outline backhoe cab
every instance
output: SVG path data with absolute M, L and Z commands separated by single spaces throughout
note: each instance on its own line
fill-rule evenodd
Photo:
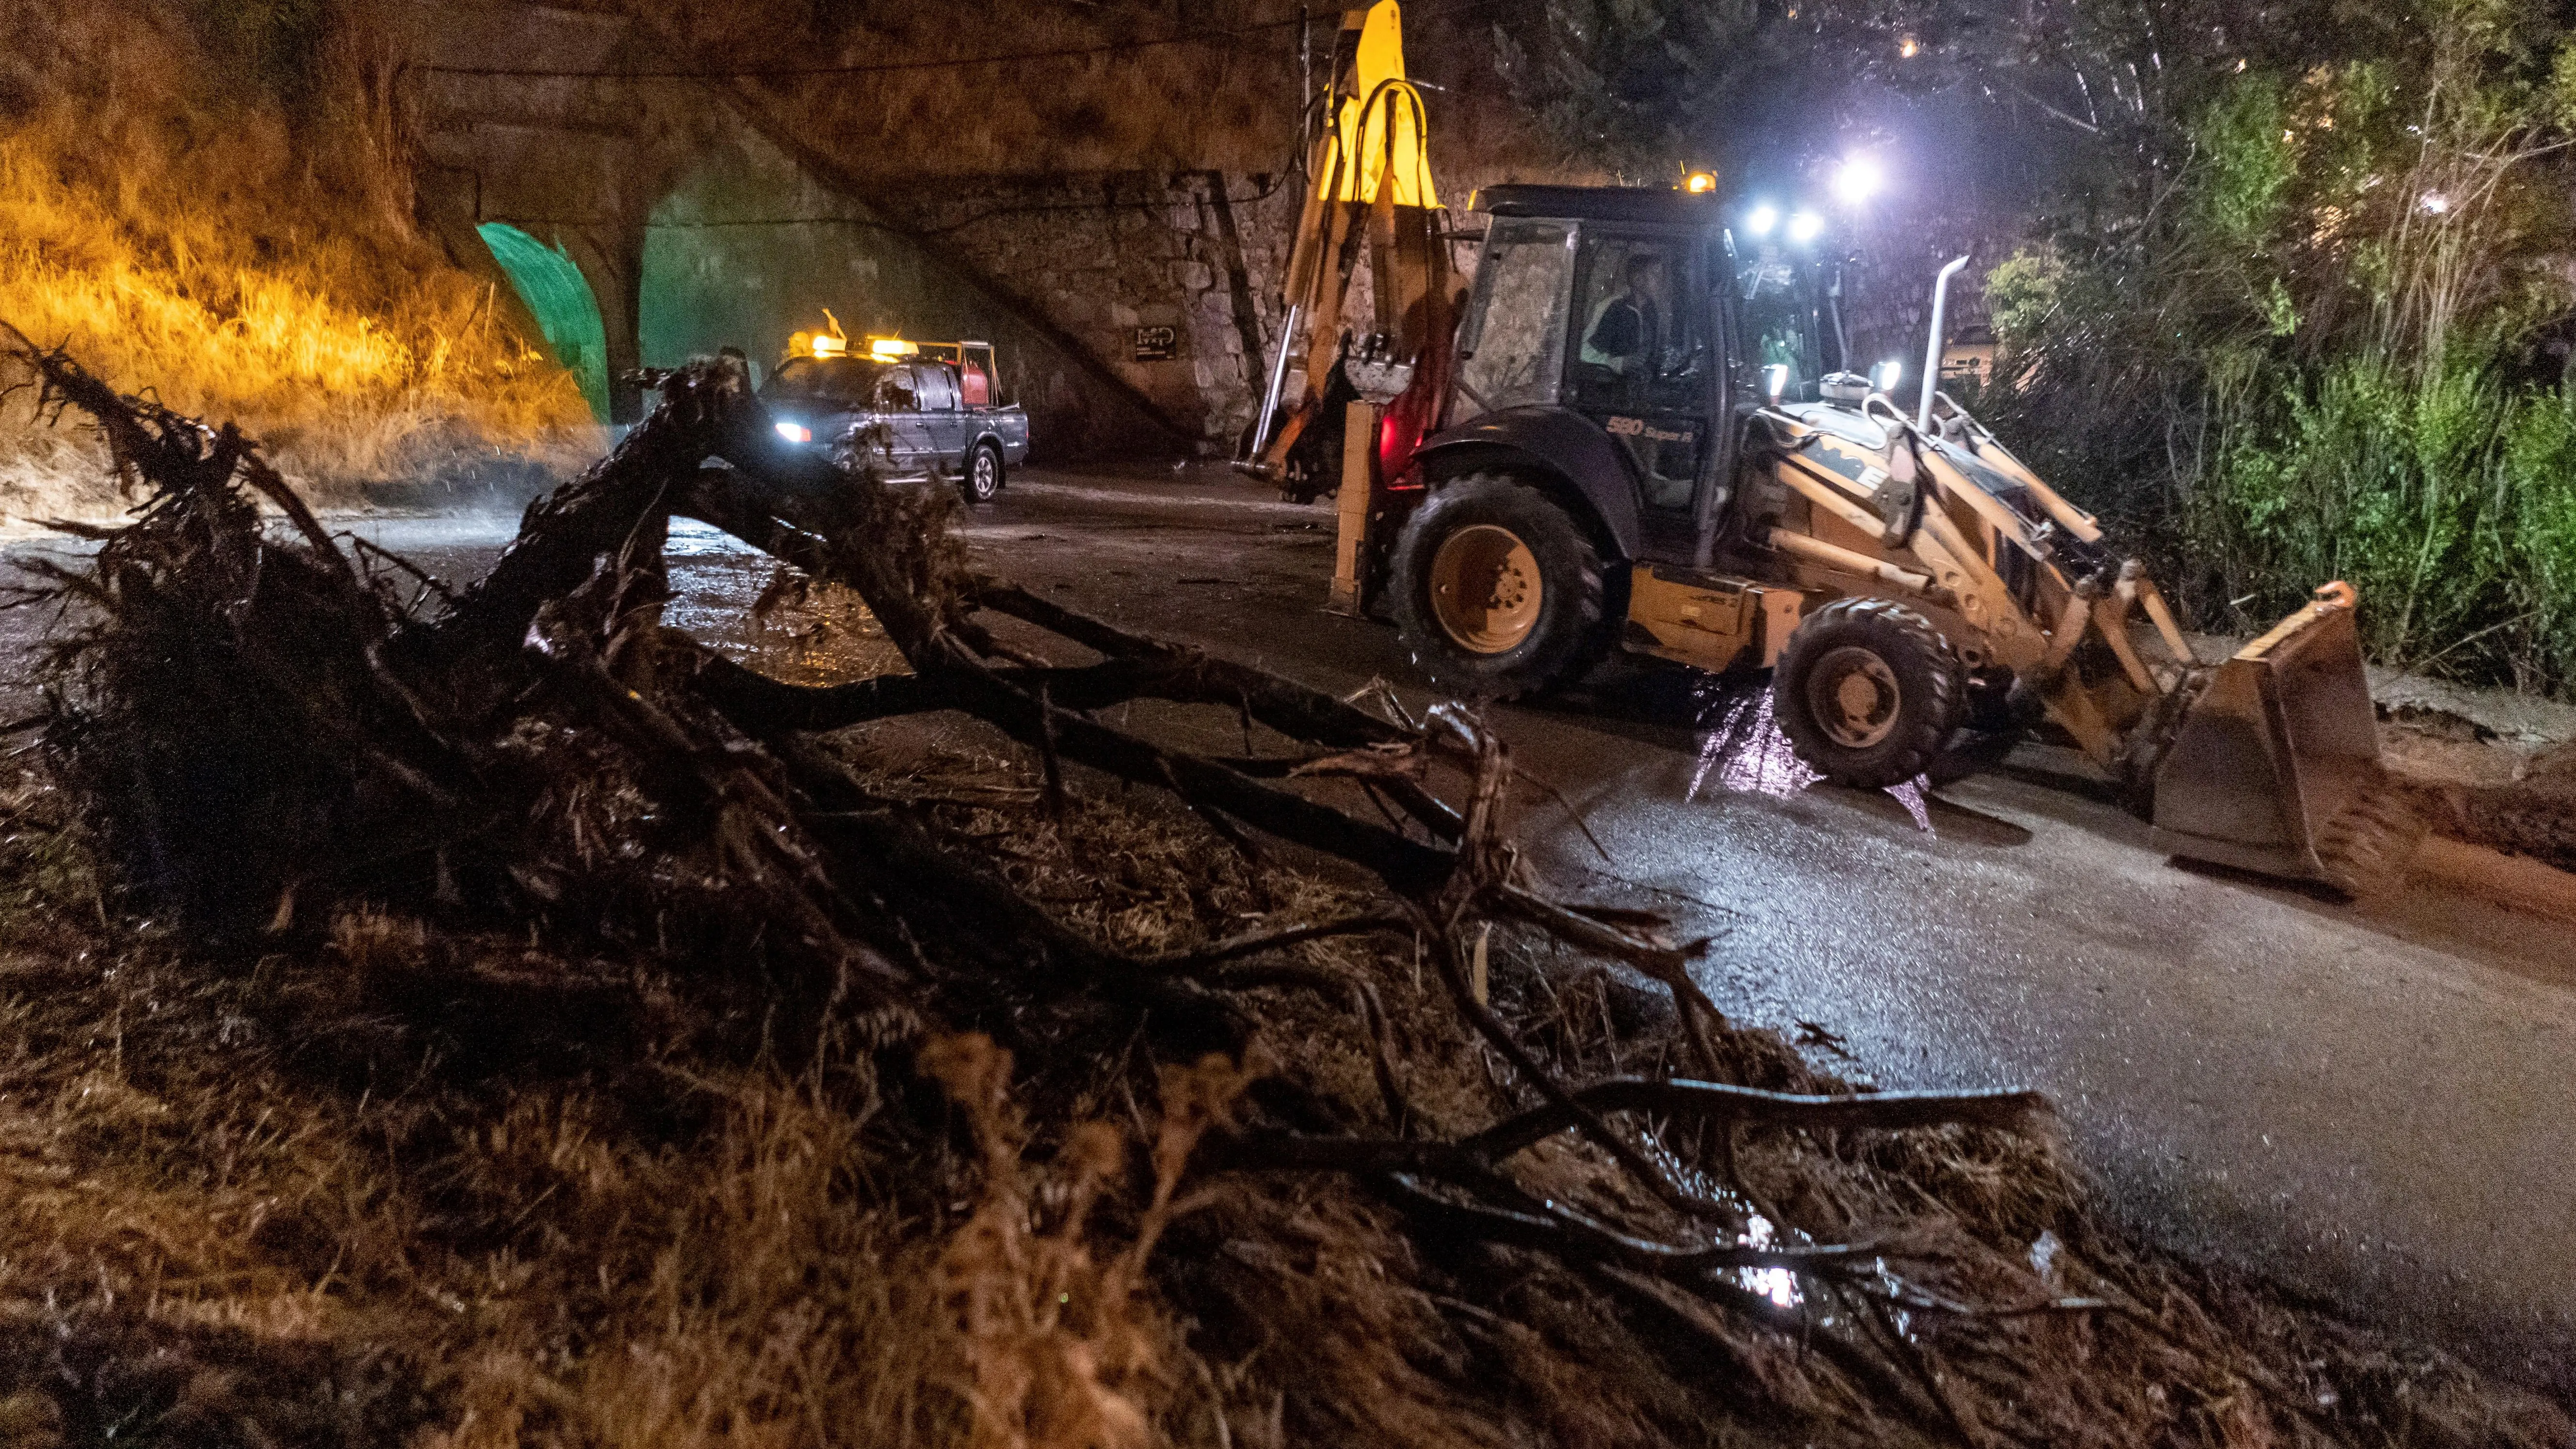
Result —
M 1847 358 L 1836 267 L 1812 214 L 1730 213 L 1716 197 L 1679 190 L 1490 187 L 1473 204 L 1492 218 L 1446 372 L 1445 424 L 1397 459 L 1358 446 L 1345 453 L 1341 595 L 1388 606 L 1417 665 L 1443 686 L 1498 699 L 1569 683 L 1617 648 L 1715 671 L 1773 669 L 1776 716 L 1801 758 L 1835 782 L 1875 788 L 1931 771 L 1967 729 L 2054 728 L 2128 786 L 2171 852 L 2359 891 L 2401 862 L 2419 828 L 2379 785 L 2375 730 L 2353 626 L 2353 592 L 2340 585 L 2214 670 L 2201 668 L 2141 565 L 2108 556 L 2097 523 L 2046 485 L 1966 412 L 1927 385 L 1913 416 Z M 1938 368 L 1937 324 L 1924 376 Z

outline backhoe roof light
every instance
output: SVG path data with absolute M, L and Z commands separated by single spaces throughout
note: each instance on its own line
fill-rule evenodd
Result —
M 1704 195 L 1710 193 L 1715 189 L 1716 179 L 1712 173 L 1703 171 L 1691 173 L 1686 179 L 1685 190 L 1694 195 Z
M 1885 173 L 1876 158 L 1864 153 L 1847 157 L 1837 169 L 1832 182 L 1836 197 L 1846 205 L 1857 206 L 1868 200 L 1884 187 Z
M 905 339 L 886 337 L 877 337 L 869 339 L 869 351 L 872 356 L 883 359 L 910 356 L 918 352 L 918 345 Z
M 810 340 L 811 354 L 817 357 L 835 357 L 843 355 L 848 347 L 844 338 L 828 334 L 814 334 Z

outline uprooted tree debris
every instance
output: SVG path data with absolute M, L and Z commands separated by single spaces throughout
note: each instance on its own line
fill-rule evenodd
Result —
M 44 564 L 25 601 L 62 607 L 40 719 L 47 784 L 20 784 L 9 841 L 92 841 L 133 920 L 94 899 L 14 908 L 19 956 L 38 916 L 126 964 L 57 974 L 29 1040 L 95 1044 L 61 1010 L 114 1010 L 117 1088 L 168 1106 L 188 1082 L 245 1072 L 310 1105 L 311 1134 L 384 1159 L 337 1210 L 260 1196 L 223 1287 L 168 1278 L 115 1292 L 130 1243 L 43 1255 L 0 1244 L 11 1321 L 54 1313 L 52 1353 L 0 1351 L 0 1409 L 95 1439 L 139 1421 L 200 1441 L 329 1443 L 439 1433 L 446 1441 L 1124 1444 L 2552 1442 L 2556 1411 L 2131 1250 L 2090 1218 L 2029 1092 L 1853 1092 L 1722 1016 L 1656 918 L 1560 900 L 1521 864 L 1508 833 L 1509 755 L 1469 712 L 1384 717 L 1277 676 L 1128 632 L 970 572 L 933 499 L 780 447 L 739 371 L 693 364 L 607 459 L 532 508 L 498 566 L 462 593 L 323 526 L 245 438 L 115 393 L 66 357 L 18 342 L 50 406 L 94 418 L 138 507 L 84 565 Z M 818 688 L 781 684 L 664 625 L 666 527 L 695 518 L 767 552 L 804 585 L 854 589 L 910 670 Z M 1002 756 L 964 785 L 874 762 L 868 731 L 935 713 L 982 721 Z M 1238 722 L 1245 750 L 1223 758 L 1158 742 L 1120 708 L 1158 700 Z M 373 1305 L 353 1321 L 209 1306 L 283 1272 L 307 1301 Z M 89 1104 L 97 1071 L 28 1050 L 14 1091 Z M 8 1231 L 78 1234 L 77 1213 L 27 1207 Z M 218 1122 L 186 1150 L 247 1152 L 275 1101 L 235 1141 Z M 148 1065 L 153 1044 L 229 1066 Z M 400 1200 L 401 1241 L 366 1238 Z

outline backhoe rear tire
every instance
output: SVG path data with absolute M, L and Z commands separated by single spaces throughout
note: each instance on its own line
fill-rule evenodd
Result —
M 1604 623 L 1605 576 L 1597 552 L 1576 522 L 1539 490 L 1498 474 L 1472 474 L 1436 489 L 1414 512 L 1395 541 L 1390 600 L 1401 638 L 1415 665 L 1436 684 L 1480 700 L 1511 699 L 1571 683 L 1601 659 L 1611 640 Z
M 1886 599 L 1855 598 L 1835 601 L 1809 614 L 1783 648 L 1774 675 L 1775 716 L 1800 758 L 1836 784 L 1878 790 L 1923 776 L 1938 757 L 1960 715 L 1964 673 L 1946 640 L 1927 618 Z

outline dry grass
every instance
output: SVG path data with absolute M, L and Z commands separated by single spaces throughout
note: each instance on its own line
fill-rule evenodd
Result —
M 592 447 L 578 387 L 496 319 L 489 291 L 413 231 L 401 131 L 384 62 L 367 37 L 362 7 L 345 7 L 305 77 L 313 89 L 288 101 L 221 73 L 181 4 L 139 0 L 76 8 L 8 0 L 0 10 L 14 50 L 0 75 L 0 316 L 43 345 L 68 345 L 123 389 L 150 386 L 181 411 L 239 420 L 293 476 L 330 486 L 435 469 L 462 456 Z M 0 409 L 0 513 L 100 512 L 97 459 L 83 439 L 43 428 L 22 402 Z
M 0 883 L 0 1313 L 27 1347 L 0 1352 L 0 1414 L 60 1423 L 66 1442 L 299 1443 L 957 1446 L 961 1449 L 1119 1449 L 1164 1444 L 1865 1444 L 1925 1442 L 1792 1341 L 1738 1330 L 1732 1354 L 1652 1326 L 1548 1259 L 1409 1232 L 1401 1216 L 1349 1181 L 1187 1171 L 1194 1147 L 1256 1081 L 1220 1062 L 1157 1072 L 1117 1049 L 1031 1071 L 979 1036 L 935 1041 L 905 1079 L 845 1054 L 789 1075 L 746 1049 L 689 978 L 361 912 L 340 916 L 321 948 L 218 954 L 117 919 L 62 794 L 25 775 L 9 794 Z M 1740 1145 L 1746 1183 L 1808 1232 L 1942 1233 L 1995 1286 L 2043 1233 L 2060 1240 L 2051 1285 L 2150 1305 L 2154 1334 L 2106 1318 L 1917 1325 L 2000 1441 L 2068 1444 L 2545 1443 L 2566 1421 L 2430 1357 L 2404 1358 L 2311 1316 L 2142 1258 L 2093 1225 L 2079 1185 L 2044 1142 L 1949 1128 L 1829 1142 L 1757 1134 Z M 992 799 L 932 807 L 1090 929 L 1134 945 L 1203 940 L 1263 915 L 1348 904 L 1344 886 L 1232 855 L 1196 827 L 1081 795 L 1061 823 L 1022 803 L 1033 772 L 1005 758 L 862 731 L 842 744 L 885 766 L 885 788 Z M 1498 950 L 1496 1003 L 1567 1071 L 1650 1070 L 1680 1045 L 1613 976 Z M 1343 941 L 1299 948 L 1376 978 L 1408 1049 L 1409 1088 L 1434 1131 L 1490 1113 L 1497 1081 L 1406 955 Z M 1331 1005 L 1279 993 L 1254 1062 L 1356 1112 L 1373 1096 L 1365 1058 Z M 1809 1089 L 1825 1084 L 1768 1035 L 1727 1034 L 1730 1073 L 1749 1083 Z M 1553 1148 L 1526 1159 L 1531 1186 L 1582 1203 L 1606 1180 L 1585 1150 Z M 2303 1418 L 2257 1384 L 2346 1408 Z
M 0 1004 L 14 1049 L 0 1064 L 0 1310 L 22 1332 L 96 1334 L 99 1365 L 66 1388 L 0 1352 L 0 1426 L 14 1405 L 88 1443 L 115 1425 L 168 1439 L 253 1426 L 295 1442 L 781 1444 L 1137 1446 L 1174 1441 L 1155 1421 L 1204 1391 L 1172 1318 L 1153 1302 L 1147 1270 L 1194 1144 L 1245 1084 L 1222 1060 L 1163 1074 L 1151 1131 L 1082 1119 L 1033 1152 L 1006 1053 L 979 1036 L 934 1041 L 921 1065 L 954 1105 L 959 1153 L 916 1179 L 874 1124 L 881 1104 L 860 1066 L 792 1078 L 757 1063 L 685 1055 L 688 1027 L 666 1019 L 640 1060 L 601 1061 L 599 1076 L 546 1056 L 598 1020 L 535 1025 L 525 1012 L 561 1008 L 564 979 L 598 976 L 503 941 L 440 941 L 418 923 L 362 913 L 337 919 L 320 959 L 266 958 L 210 973 L 177 942 L 102 924 L 100 886 L 57 792 L 26 776 L 10 796 Z M 288 1363 L 323 1369 L 350 1400 L 324 1422 L 300 1423 L 294 1410 L 312 1385 L 273 1380 Z M 495 1060 L 490 1019 L 450 995 L 460 986 L 519 1021 Z M 633 982 L 648 1019 L 672 983 Z M 1105 1235 L 1094 1219 L 1138 1185 Z

